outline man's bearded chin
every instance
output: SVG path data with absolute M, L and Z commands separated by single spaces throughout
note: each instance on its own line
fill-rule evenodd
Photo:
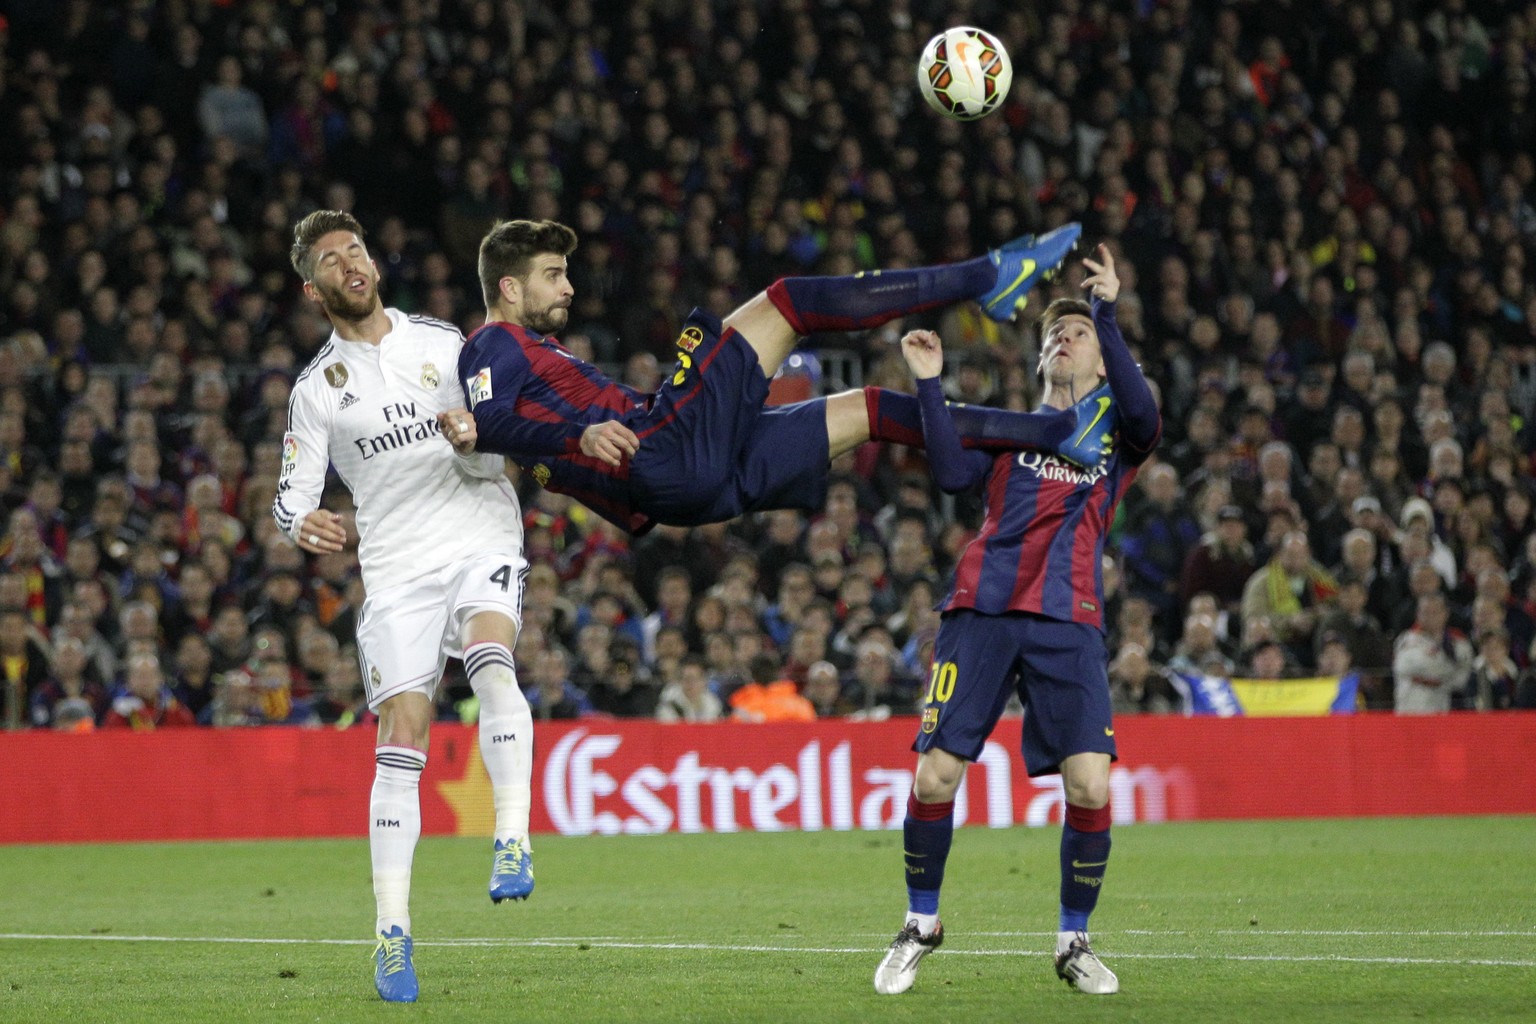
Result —
M 569 318 L 569 311 L 567 307 L 551 306 L 530 316 L 526 326 L 537 333 L 546 335 L 555 333 L 564 328 Z
M 361 320 L 371 314 L 378 300 L 376 288 L 370 288 L 362 293 L 353 293 L 343 288 L 327 288 L 319 289 L 324 307 L 331 316 L 349 320 Z

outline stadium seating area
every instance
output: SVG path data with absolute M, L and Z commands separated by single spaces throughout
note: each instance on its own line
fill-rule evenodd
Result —
M 28 2 L 0 22 L 0 495 L 0 727 L 77 728 L 367 723 L 351 638 L 363 594 L 354 554 L 307 558 L 270 521 L 290 382 L 330 333 L 286 262 L 292 223 L 316 207 L 349 208 L 367 225 L 387 304 L 477 327 L 476 243 L 497 217 L 559 218 L 580 232 L 569 346 L 644 386 L 656 378 L 690 305 L 722 313 L 783 274 L 835 273 L 964 258 L 1021 233 L 1077 219 L 1122 256 L 1120 319 L 1164 405 L 1164 444 L 1125 502 L 1105 566 L 1117 711 L 1178 711 L 1177 672 L 1282 677 L 1359 671 L 1368 707 L 1410 709 L 1535 707 L 1536 450 L 1536 5 L 1488 0 L 1196 4 L 1188 0 L 947 5 L 856 0 L 737 3 L 660 0 L 365 0 L 335 8 L 261 0 L 112 4 Z M 938 496 L 918 452 L 871 444 L 842 462 L 824 508 L 628 539 L 569 501 L 521 483 L 531 564 L 518 668 L 538 716 L 785 717 L 912 712 L 947 570 L 977 524 L 978 502 Z M 1015 92 L 999 115 L 962 125 L 923 108 L 912 69 L 942 6 L 996 32 L 1014 56 Z M 1033 335 L 957 307 L 932 318 L 951 352 L 948 386 L 955 399 L 1029 409 L 1036 397 Z M 861 336 L 814 337 L 816 384 L 910 386 L 890 327 Z M 443 715 L 467 714 L 468 688 L 452 673 L 442 692 Z M 1076 267 L 1031 302 L 1077 290 Z M 684 663 L 703 659 L 703 692 Z

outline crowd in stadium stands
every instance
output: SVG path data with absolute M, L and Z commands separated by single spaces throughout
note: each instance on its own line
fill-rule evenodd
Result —
M 290 383 L 330 333 L 286 261 L 293 222 L 316 207 L 352 209 L 367 226 L 386 304 L 477 327 L 476 243 L 497 217 L 558 218 L 579 230 L 569 347 L 651 386 L 691 304 L 723 313 L 777 277 L 960 259 L 1025 232 L 1075 219 L 1122 255 L 1119 322 L 1160 392 L 1166 439 L 1124 502 L 1105 560 L 1114 694 L 1120 712 L 1180 710 L 1176 672 L 1281 677 L 1360 671 L 1367 707 L 1408 711 L 1536 705 L 1531 662 L 1536 602 L 1536 104 L 1536 4 L 1514 0 L 1266 0 L 929 4 L 918 0 L 562 0 L 362 0 L 333 7 L 260 0 L 107 4 L 14 2 L 0 30 L 0 502 L 0 720 L 6 728 L 368 723 L 352 641 L 362 590 L 354 553 L 306 558 L 270 522 Z M 912 713 L 948 569 L 978 523 L 976 500 L 940 501 L 918 452 L 870 444 L 840 462 L 825 507 L 630 539 L 567 500 L 522 483 L 529 563 L 518 671 L 540 718 L 598 714 L 692 721 Z M 988 26 L 1014 55 L 1014 94 L 1002 113 L 972 124 L 943 120 L 922 107 L 912 70 L 927 35 L 959 21 Z M 938 313 L 953 398 L 1029 409 L 1036 396 L 1033 330 L 995 325 L 967 306 Z M 890 329 L 809 340 L 827 376 L 910 388 Z M 441 694 L 444 716 L 472 714 L 467 687 L 452 673 Z M 1076 266 L 1031 302 L 1077 291 Z

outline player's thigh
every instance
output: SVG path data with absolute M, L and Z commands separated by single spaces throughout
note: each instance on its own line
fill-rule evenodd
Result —
M 777 372 L 783 361 L 798 344 L 798 339 L 792 327 L 771 301 L 766 292 L 760 292 L 727 316 L 723 321 L 725 326 L 736 330 L 757 353 L 764 377 L 771 377 Z
M 931 749 L 943 750 L 969 761 L 975 761 L 1000 717 L 1013 688 L 1017 665 L 1018 630 L 1014 617 L 984 615 L 966 609 L 945 614 L 935 642 L 933 664 L 923 704 L 920 729 L 912 748 L 921 754 Z
M 466 632 L 470 620 L 481 613 L 492 613 L 511 620 L 511 636 L 501 638 L 504 643 L 514 644 L 521 625 L 524 586 L 529 567 L 522 554 L 511 550 L 501 550 L 473 556 L 452 565 L 446 572 L 450 611 L 443 645 L 451 656 L 460 656 L 468 639 Z
M 1102 632 L 1093 626 L 1032 617 L 1023 651 L 1019 690 L 1026 709 L 1022 738 L 1024 761 L 1031 777 L 1057 771 L 1064 758 L 1081 753 L 1116 754 L 1107 671 L 1107 653 Z
M 412 581 L 368 594 L 360 614 L 357 630 L 358 655 L 369 707 L 376 710 L 382 701 L 405 692 L 418 691 L 432 699 L 447 659 L 442 644 L 448 628 L 452 597 L 441 572 L 433 572 Z

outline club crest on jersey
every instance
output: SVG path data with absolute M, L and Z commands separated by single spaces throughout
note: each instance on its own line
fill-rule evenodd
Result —
M 534 466 L 532 473 L 537 483 L 541 486 L 547 486 L 549 480 L 551 476 L 551 471 L 547 465 L 541 463 Z
M 327 366 L 324 370 L 324 376 L 331 387 L 339 390 L 345 386 L 349 378 L 348 372 L 342 363 L 338 362 Z
M 370 679 L 372 687 L 377 690 L 381 683 L 381 676 L 379 670 L 375 667 L 370 667 Z
M 926 734 L 933 733 L 936 729 L 938 723 L 939 713 L 939 708 L 935 707 L 928 707 L 923 710 L 921 722 L 921 731 Z
M 486 367 L 479 370 L 475 376 L 465 381 L 471 409 L 475 407 L 478 403 L 492 398 L 492 381 L 490 368 Z
M 299 445 L 295 436 L 291 432 L 284 435 L 283 448 L 281 476 L 285 478 L 291 474 L 296 467 L 297 460 L 299 453 Z
M 433 363 L 429 362 L 422 365 L 421 380 L 422 386 L 430 390 L 436 390 L 440 383 L 440 378 L 438 370 Z
M 703 342 L 703 333 L 699 328 L 690 326 L 683 331 L 677 342 L 677 347 L 687 353 L 692 353 Z

